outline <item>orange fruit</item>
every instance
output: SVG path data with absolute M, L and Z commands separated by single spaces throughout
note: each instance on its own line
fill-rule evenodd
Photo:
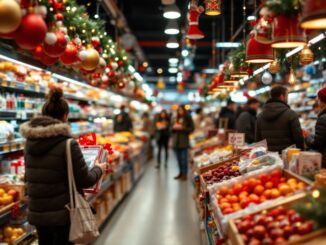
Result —
M 254 189 L 256 185 L 257 181 L 258 180 L 254 178 L 250 178 L 249 180 L 248 178 L 249 186 L 250 188 Z
M 286 195 L 292 192 L 291 187 L 287 184 L 283 183 L 279 185 L 278 188 L 280 192 L 282 195 Z
M 227 208 L 231 208 L 231 204 L 226 202 L 225 203 L 221 203 L 220 206 L 220 208 L 222 211 Z
M 236 184 L 233 186 L 233 190 L 234 194 L 238 195 L 242 190 L 243 187 L 242 184 Z
M 255 194 L 250 194 L 249 196 L 249 200 L 252 202 L 257 203 L 259 202 L 259 197 Z
M 242 209 L 239 203 L 235 203 L 231 205 L 233 206 L 232 207 L 234 211 L 238 211 Z
M 237 196 L 235 195 L 233 195 L 228 199 L 230 203 L 237 203 L 239 200 Z
M 226 196 L 229 192 L 229 188 L 225 186 L 222 186 L 219 191 L 219 194 L 223 196 Z
M 274 198 L 278 198 L 281 194 L 279 190 L 275 188 L 274 187 L 271 191 L 271 198 L 276 199 Z
M 289 178 L 287 181 L 287 182 L 290 186 L 293 182 L 293 184 L 297 184 L 297 180 L 293 178 Z
M 223 203 L 228 202 L 228 199 L 226 198 L 220 198 L 222 199 L 218 199 L 220 204 Z
M 297 183 L 292 182 L 288 184 L 292 190 L 292 191 L 296 191 L 298 189 L 297 186 L 298 186 Z
M 239 198 L 241 199 L 248 196 L 250 194 L 246 191 L 242 191 L 241 193 L 240 191 Z
M 273 183 L 270 181 L 269 181 L 265 183 L 265 188 L 268 189 L 272 189 L 273 187 Z
M 271 190 L 270 189 L 266 189 L 263 193 L 263 197 L 264 195 L 267 199 L 271 198 Z
M 305 188 L 306 187 L 305 183 L 301 182 L 300 181 L 297 185 L 297 189 L 301 190 Z
M 259 196 L 264 192 L 264 187 L 261 185 L 257 185 L 254 189 L 254 193 Z
M 226 214 L 224 215 L 232 213 L 235 211 L 231 208 L 227 208 L 223 210 L 223 214 Z
M 267 197 L 263 195 L 261 196 L 260 197 L 260 201 L 261 203 L 266 201 L 267 199 Z

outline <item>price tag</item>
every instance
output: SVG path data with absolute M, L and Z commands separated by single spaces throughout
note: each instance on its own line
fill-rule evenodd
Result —
M 245 134 L 243 133 L 229 133 L 228 136 L 228 141 L 229 145 L 238 146 L 243 146 L 245 143 Z

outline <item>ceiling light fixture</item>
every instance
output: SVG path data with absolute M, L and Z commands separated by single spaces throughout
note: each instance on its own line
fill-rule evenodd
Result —
M 172 5 L 168 5 L 164 8 L 164 12 L 163 14 L 164 18 L 171 19 L 177 19 L 181 17 L 181 14 L 179 8 L 174 4 L 170 4 Z
M 242 44 L 239 42 L 217 42 L 216 45 L 217 48 L 237 48 Z
M 171 64 L 175 64 L 179 62 L 178 58 L 169 58 L 168 62 Z
M 168 72 L 173 74 L 178 72 L 178 68 L 170 68 L 169 67 Z
M 181 53 L 183 57 L 187 57 L 189 55 L 189 51 L 185 49 L 181 51 L 183 52 Z
M 177 37 L 171 37 L 167 43 L 166 42 L 166 47 L 169 48 L 173 49 L 178 48 L 179 48 L 179 44 L 176 38 Z
M 157 71 L 158 74 L 162 74 L 163 73 L 163 69 L 162 68 L 158 68 Z
M 176 21 L 172 20 L 170 21 L 169 21 L 164 31 L 164 33 L 170 35 L 174 35 L 179 34 L 180 30 L 179 29 L 178 23 Z

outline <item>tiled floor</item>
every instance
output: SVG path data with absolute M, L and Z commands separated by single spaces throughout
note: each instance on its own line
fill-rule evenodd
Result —
M 146 171 L 136 187 L 133 191 L 122 204 L 104 229 L 100 237 L 95 243 L 95 245 L 101 245 L 105 244 L 112 245 L 201 245 L 199 218 L 192 198 L 193 190 L 191 181 L 183 182 L 174 180 L 173 177 L 178 173 L 177 164 L 174 155 L 170 152 L 170 159 L 168 169 L 161 167 L 160 171 L 154 168 L 154 162 L 149 163 Z

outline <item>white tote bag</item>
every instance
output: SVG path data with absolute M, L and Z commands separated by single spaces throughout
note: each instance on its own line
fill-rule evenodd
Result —
M 69 241 L 73 243 L 83 244 L 87 244 L 95 240 L 99 235 L 99 233 L 95 218 L 91 210 L 89 203 L 85 199 L 78 191 L 76 187 L 75 180 L 73 172 L 73 168 L 71 154 L 71 139 L 68 139 L 66 145 L 67 164 L 68 172 L 68 177 L 70 197 L 70 203 L 67 207 L 70 213 L 70 219 L 71 223 L 70 228 Z

